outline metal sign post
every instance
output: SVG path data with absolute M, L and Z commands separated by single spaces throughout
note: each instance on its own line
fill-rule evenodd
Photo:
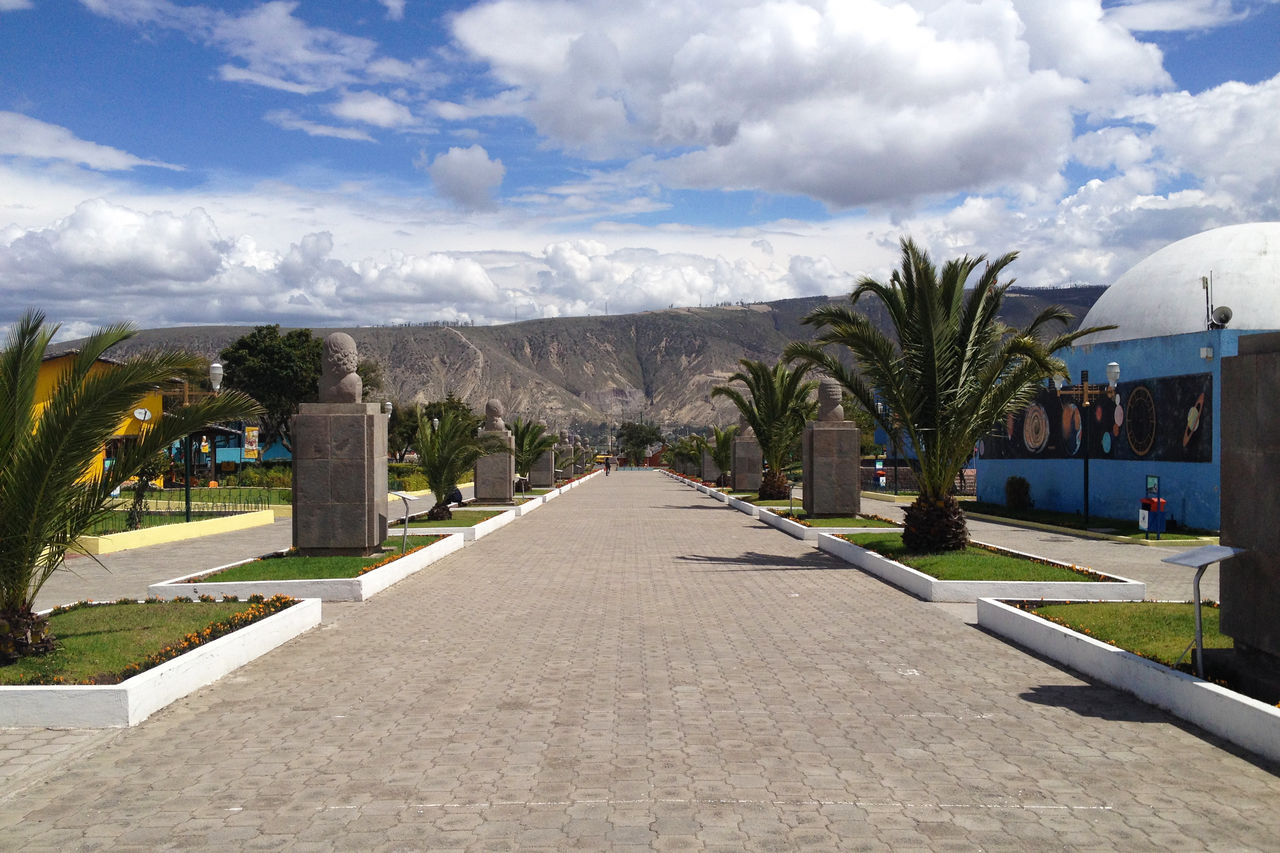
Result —
M 1208 545 L 1162 559 L 1162 562 L 1191 567 L 1197 569 L 1193 584 L 1195 615 L 1195 626 L 1196 670 L 1199 677 L 1204 679 L 1203 652 L 1203 637 L 1201 609 L 1200 581 L 1207 568 L 1212 564 L 1225 561 L 1245 552 L 1247 549 L 1218 545 Z

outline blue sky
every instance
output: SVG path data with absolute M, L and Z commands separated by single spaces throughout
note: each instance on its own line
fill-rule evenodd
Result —
M 161 0 L 0 0 L 0 322 L 38 305 L 71 334 L 124 318 L 143 326 L 270 322 L 321 326 L 592 314 L 847 292 L 858 275 L 887 273 L 901 236 L 911 235 L 941 257 L 1019 250 L 1013 270 L 1023 285 L 1106 284 L 1156 247 L 1213 226 L 1280 218 L 1280 4 L 1271 0 L 903 0 L 740 0 L 573 0 L 276 2 Z

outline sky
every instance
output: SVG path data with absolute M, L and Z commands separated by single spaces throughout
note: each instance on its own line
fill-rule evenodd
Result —
M 71 338 L 108 322 L 129 321 L 142 328 L 199 324 L 264 324 L 321 327 L 462 321 L 479 324 L 848 293 L 860 276 L 886 277 L 897 261 L 899 239 L 910 236 L 938 258 L 1019 252 L 1010 272 L 1024 286 L 1108 284 L 1152 250 L 1212 227 L 1280 217 L 1280 0 L 628 0 L 499 0 L 488 2 L 405 0 L 0 0 L 0 325 L 38 307 Z

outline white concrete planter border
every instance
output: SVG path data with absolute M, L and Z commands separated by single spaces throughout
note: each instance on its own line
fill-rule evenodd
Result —
M 817 537 L 818 548 L 927 601 L 944 602 L 973 602 L 982 597 L 1028 599 L 1127 600 L 1142 600 L 1145 595 L 1146 584 L 1121 577 L 1108 575 L 1110 581 L 1052 582 L 1012 581 L 944 581 L 862 548 L 846 540 L 824 533 Z M 1004 549 L 1008 553 L 1029 556 Z
M 134 726 L 156 711 L 214 681 L 320 623 L 321 603 L 316 599 L 307 599 L 268 617 L 189 651 L 180 656 L 114 685 L 0 686 L 0 726 L 76 727 L 97 728 Z
M 1280 761 L 1280 709 L 1138 656 L 1051 622 L 992 598 L 980 598 L 977 603 L 978 625 L 1024 647 L 1172 713 L 1242 747 L 1274 761 Z
M 363 601 L 464 546 L 465 542 L 461 536 L 445 536 L 445 538 L 372 571 L 353 578 L 246 581 L 226 582 L 205 581 L 187 584 L 187 579 L 213 573 L 252 561 L 244 560 L 150 585 L 147 595 L 167 599 L 183 596 L 197 597 L 202 594 L 218 597 L 229 595 L 245 598 L 257 594 L 268 596 L 283 594 L 298 598 L 313 598 L 325 601 Z
M 759 508 L 757 518 L 766 524 L 801 540 L 816 542 L 821 535 L 855 534 L 866 533 L 900 533 L 903 528 L 891 527 L 813 527 L 797 523 L 765 508 Z

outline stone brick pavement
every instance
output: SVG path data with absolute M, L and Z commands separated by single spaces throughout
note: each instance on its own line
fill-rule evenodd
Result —
M 18 730 L 0 731 L 0 761 L 11 769 L 0 803 L 0 846 L 7 849 L 504 850 L 1273 850 L 1280 846 L 1280 767 L 1259 765 L 1214 739 L 1112 689 L 1093 685 L 1032 656 L 655 473 L 621 473 L 594 481 L 362 604 L 326 605 L 326 624 L 129 730 L 89 734 Z

